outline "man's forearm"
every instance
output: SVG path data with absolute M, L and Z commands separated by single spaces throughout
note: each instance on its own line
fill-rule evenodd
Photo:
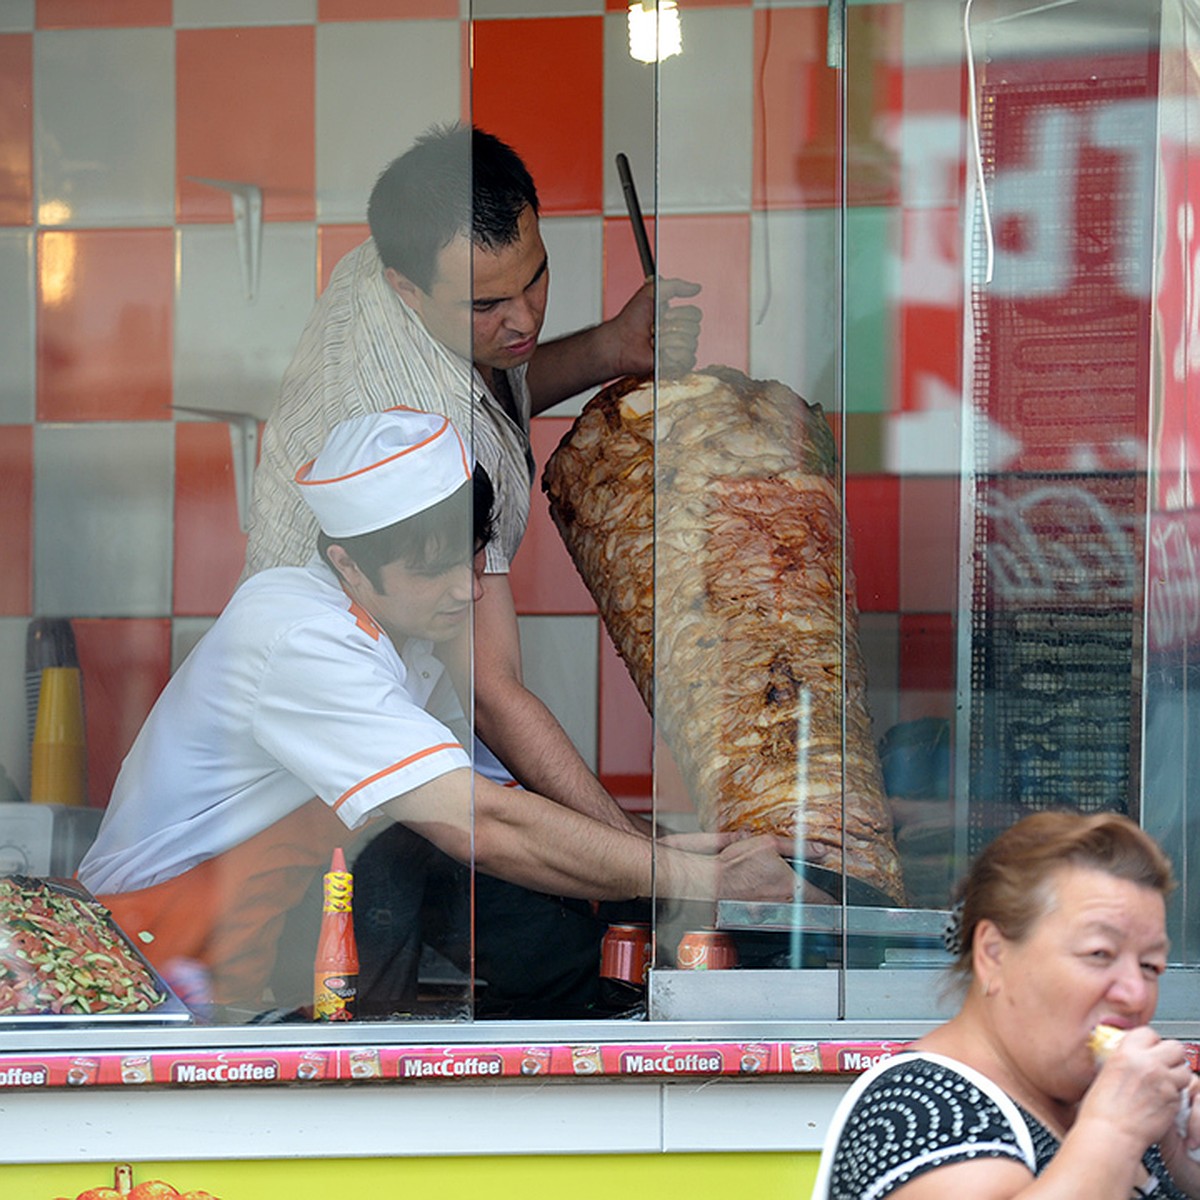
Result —
M 533 793 L 519 795 L 465 769 L 454 770 L 393 799 L 386 806 L 389 815 L 420 833 L 454 858 L 473 863 L 481 871 L 532 889 L 585 899 L 616 900 L 659 895 L 688 900 L 711 901 L 718 897 L 780 901 L 794 897 L 796 875 L 778 854 L 773 838 L 748 838 L 728 845 L 717 855 L 705 855 L 674 849 L 602 824 Z
M 478 870 L 529 888 L 582 899 L 617 900 L 651 896 L 654 849 L 651 841 L 597 822 L 533 793 L 516 796 L 511 791 L 463 769 L 446 774 L 388 803 L 388 814 L 419 832 L 452 857 L 468 863 L 472 857 Z M 682 898 L 712 899 L 717 889 L 717 859 L 659 847 L 659 871 L 670 879 L 673 892 Z
M 619 806 L 588 767 L 564 730 L 541 700 L 519 682 L 508 678 L 477 679 L 476 706 L 476 732 L 523 787 L 616 829 L 642 836 L 649 832 Z
M 527 379 L 534 416 L 570 397 L 615 378 L 619 371 L 614 355 L 610 331 L 606 325 L 598 325 L 539 345 L 528 366 Z

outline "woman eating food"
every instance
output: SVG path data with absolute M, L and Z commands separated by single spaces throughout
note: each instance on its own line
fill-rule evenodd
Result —
M 1118 1200 L 1200 1197 L 1200 1120 L 1200 1106 L 1191 1103 L 1198 1086 L 1181 1043 L 1161 1038 L 1149 1027 L 1167 957 L 1164 898 L 1173 885 L 1170 861 L 1147 835 L 1121 815 L 1048 811 L 1026 817 L 992 842 L 978 857 L 964 882 L 949 941 L 956 958 L 950 970 L 966 993 L 957 1016 L 858 1079 L 839 1107 L 827 1137 L 813 1200 L 941 1200 L 945 1197 Z

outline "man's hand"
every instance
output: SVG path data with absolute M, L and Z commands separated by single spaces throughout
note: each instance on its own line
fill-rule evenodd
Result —
M 719 853 L 717 864 L 717 896 L 724 899 L 790 902 L 795 898 L 799 881 L 793 869 L 779 856 L 777 840 L 770 834 L 735 840 Z
M 655 347 L 658 351 L 660 376 L 670 378 L 685 375 L 695 367 L 702 314 L 697 305 L 674 305 L 673 300 L 694 296 L 700 291 L 700 285 L 679 279 L 657 279 L 658 310 L 655 314 L 655 279 L 648 279 L 608 324 L 610 332 L 615 338 L 615 376 L 649 374 L 654 368 Z
M 527 378 L 534 416 L 570 397 L 628 375 L 647 376 L 653 371 L 656 344 L 659 352 L 660 373 L 664 377 L 676 377 L 688 373 L 695 365 L 702 311 L 696 305 L 673 305 L 672 300 L 697 294 L 700 286 L 677 278 L 657 280 L 659 311 L 655 312 L 655 282 L 652 278 L 640 287 L 617 315 L 602 323 L 538 346 L 529 364 Z

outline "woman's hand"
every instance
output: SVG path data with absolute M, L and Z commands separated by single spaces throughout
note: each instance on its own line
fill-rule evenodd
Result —
M 1161 1039 L 1148 1025 L 1130 1031 L 1103 1064 L 1082 1102 L 1075 1125 L 1075 1130 L 1100 1121 L 1111 1131 L 1109 1135 L 1131 1139 L 1139 1157 L 1149 1145 L 1164 1144 L 1171 1135 L 1178 1139 L 1173 1126 L 1180 1112 L 1181 1098 L 1195 1082 L 1183 1046 L 1177 1041 Z M 1200 1123 L 1195 1132 L 1200 1136 Z
M 1193 1075 L 1186 1090 L 1187 1099 L 1171 1129 L 1165 1134 L 1160 1144 L 1164 1160 L 1175 1183 L 1190 1196 L 1200 1198 L 1200 1148 L 1200 1079 Z

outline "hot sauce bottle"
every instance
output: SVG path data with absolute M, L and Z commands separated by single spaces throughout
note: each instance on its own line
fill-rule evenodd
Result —
M 314 992 L 313 1019 L 320 1021 L 343 1021 L 353 1019 L 355 1013 L 359 964 L 353 925 L 352 899 L 353 877 L 346 869 L 343 849 L 334 849 L 330 870 L 323 876 L 324 899 L 321 929 L 314 965 Z

